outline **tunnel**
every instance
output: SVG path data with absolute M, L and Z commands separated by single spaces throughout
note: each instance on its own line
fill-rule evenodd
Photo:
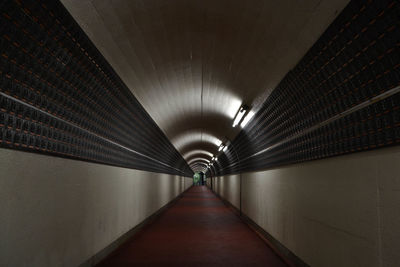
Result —
M 173 266 L 243 266 L 400 267 L 400 4 L 397 0 L 98 0 L 0 0 L 0 267 Z

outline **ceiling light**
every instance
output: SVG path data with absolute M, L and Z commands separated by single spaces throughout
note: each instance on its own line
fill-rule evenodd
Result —
M 253 116 L 254 116 L 255 112 L 251 111 L 249 111 L 243 120 L 240 125 L 242 128 L 246 126 L 249 121 L 250 121 Z
M 224 149 L 226 147 L 225 144 L 221 143 L 221 144 L 218 149 L 218 151 L 220 151 Z
M 227 149 L 227 146 L 224 146 L 223 151 L 224 153 Z
M 248 109 L 249 108 L 245 105 L 242 105 L 239 109 L 235 116 L 232 126 L 233 127 L 235 127 L 242 122 L 242 120 Z

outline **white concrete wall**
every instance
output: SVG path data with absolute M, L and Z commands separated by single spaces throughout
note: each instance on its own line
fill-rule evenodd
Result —
M 40 155 L 4 149 L 0 149 L 0 266 L 27 266 L 32 267 L 77 266 L 85 261 L 138 224 L 182 192 L 190 184 L 182 177 L 141 171 Z
M 206 179 L 206 186 L 211 187 L 211 179 L 212 178 L 208 177 Z
M 242 174 L 242 209 L 244 213 L 308 264 L 312 266 L 341 267 L 370 266 L 389 267 L 400 266 L 400 147 L 394 147 L 304 163 L 265 171 Z M 229 200 L 238 192 L 238 184 L 232 176 L 216 178 L 217 192 Z M 230 201 L 238 208 L 237 201 Z
M 215 179 L 215 183 L 214 183 L 216 186 L 214 191 L 219 195 L 229 202 L 234 206 L 238 208 L 240 207 L 240 175 L 238 174 L 236 175 L 228 175 Z
M 184 190 L 186 190 L 192 186 L 193 184 L 193 178 L 188 177 L 184 177 L 183 181 L 184 183 Z

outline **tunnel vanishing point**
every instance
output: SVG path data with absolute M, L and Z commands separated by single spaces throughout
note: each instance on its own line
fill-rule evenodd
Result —
M 400 261 L 400 1 L 394 0 L 123 0 L 0 0 L 0 267 L 151 266 L 230 266 L 397 267 Z

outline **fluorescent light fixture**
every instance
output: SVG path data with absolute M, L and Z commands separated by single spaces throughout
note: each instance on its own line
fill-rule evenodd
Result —
M 223 151 L 224 153 L 227 149 L 227 146 L 224 146 Z
M 246 105 L 242 105 L 239 109 L 235 116 L 232 126 L 232 127 L 236 127 L 237 125 L 241 123 L 242 120 L 248 109 L 248 108 Z
M 223 149 L 227 146 L 225 144 L 221 143 L 221 144 L 218 149 L 218 151 L 224 150 Z
M 244 118 L 240 125 L 243 129 L 251 119 L 254 116 L 255 112 L 251 111 L 250 110 Z

